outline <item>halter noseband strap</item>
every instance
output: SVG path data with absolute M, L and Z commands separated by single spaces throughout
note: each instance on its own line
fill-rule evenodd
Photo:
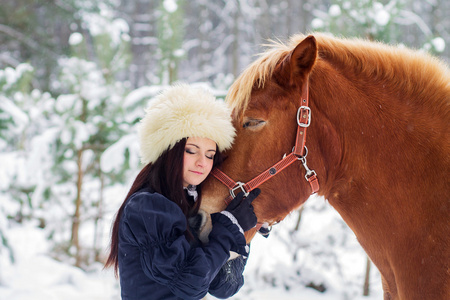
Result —
M 279 161 L 271 167 L 263 172 L 259 175 L 246 183 L 236 182 L 219 169 L 215 167 L 210 173 L 229 188 L 230 194 L 225 200 L 226 204 L 228 205 L 238 192 L 243 191 L 245 196 L 251 191 L 283 170 L 294 162 L 300 160 L 302 163 L 306 171 L 305 178 L 309 183 L 312 190 L 312 194 L 316 193 L 319 189 L 319 183 L 315 171 L 308 168 L 306 161 L 307 152 L 306 143 L 306 131 L 311 122 L 311 110 L 309 107 L 309 89 L 308 78 L 302 86 L 301 105 L 297 112 L 297 122 L 298 126 L 297 131 L 296 141 L 292 151 L 289 155 L 285 156 Z M 257 227 L 258 231 L 262 225 L 258 223 Z

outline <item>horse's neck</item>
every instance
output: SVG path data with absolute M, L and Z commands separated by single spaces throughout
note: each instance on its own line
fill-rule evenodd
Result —
M 396 210 L 395 207 L 413 201 L 420 207 L 425 200 L 432 198 L 435 203 L 439 197 L 445 197 L 445 170 L 440 164 L 448 162 L 448 140 L 439 136 L 445 127 L 445 116 L 433 114 L 432 109 L 415 110 L 415 106 L 419 105 L 419 99 L 411 98 L 405 99 L 402 93 L 392 93 L 396 90 L 381 82 L 365 83 L 365 90 L 360 83 L 356 83 L 338 73 L 327 76 L 317 72 L 311 81 L 310 89 L 313 124 L 311 134 L 312 138 L 307 141 L 315 151 L 310 151 L 312 168 L 319 164 L 319 177 L 322 173 L 321 192 L 349 223 L 369 222 L 371 217 L 384 212 L 376 208 L 382 207 L 385 211 Z M 359 217 L 354 211 L 370 212 L 366 220 L 352 220 Z M 393 220 L 386 220 L 386 226 L 395 225 Z M 424 151 L 434 154 L 425 155 Z M 332 77 L 334 82 L 328 82 Z

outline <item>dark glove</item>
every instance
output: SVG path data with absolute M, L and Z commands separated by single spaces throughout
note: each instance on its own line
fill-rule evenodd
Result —
M 247 231 L 255 226 L 257 222 L 257 218 L 255 214 L 253 209 L 252 202 L 260 193 L 260 189 L 257 188 L 249 193 L 248 196 L 244 198 L 244 193 L 240 192 L 230 203 L 225 210 L 231 213 L 236 219 L 243 230 Z

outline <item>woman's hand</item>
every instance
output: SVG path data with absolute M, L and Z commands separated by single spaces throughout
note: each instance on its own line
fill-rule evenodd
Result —
M 257 222 L 257 218 L 255 214 L 253 209 L 252 202 L 260 193 L 260 189 L 256 187 L 256 189 L 250 192 L 247 197 L 244 198 L 244 193 L 240 192 L 230 203 L 225 210 L 232 214 L 236 219 L 243 230 L 243 231 L 247 231 L 255 226 Z

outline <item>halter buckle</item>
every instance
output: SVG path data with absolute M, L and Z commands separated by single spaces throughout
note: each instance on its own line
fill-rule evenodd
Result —
M 239 181 L 238 181 L 234 187 L 229 190 L 230 194 L 234 200 L 235 196 L 236 198 L 235 192 L 237 189 L 241 189 L 242 192 L 244 192 L 244 197 L 247 197 L 249 193 L 249 192 L 246 191 L 244 187 L 245 184 Z
M 311 122 L 311 111 L 310 107 L 306 106 L 300 106 L 297 112 L 297 120 L 298 126 L 303 127 L 305 128 L 310 126 Z M 306 116 L 303 115 L 304 111 L 305 110 L 307 111 L 307 122 L 305 123 L 301 123 L 303 122 L 299 120 L 302 119 L 306 118 Z M 302 112 L 303 110 L 303 114 Z

